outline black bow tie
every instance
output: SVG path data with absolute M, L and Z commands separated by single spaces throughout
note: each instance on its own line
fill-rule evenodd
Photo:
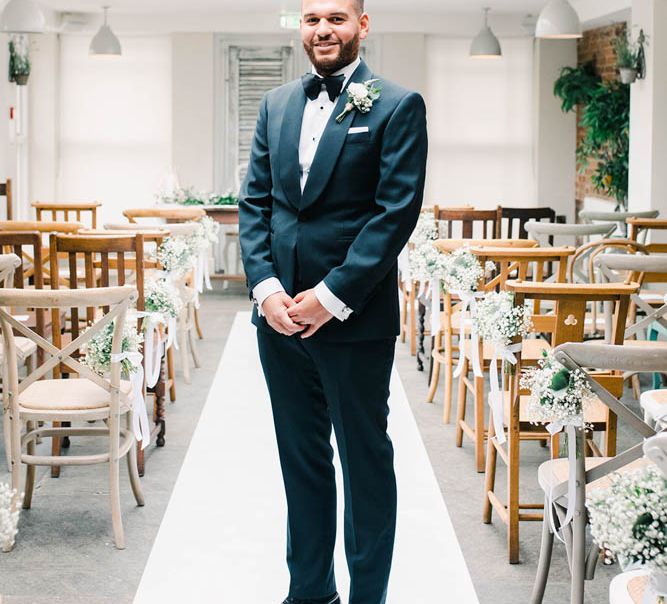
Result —
M 332 102 L 340 95 L 343 85 L 345 79 L 344 75 L 321 77 L 313 73 L 307 73 L 302 78 L 302 82 L 306 95 L 310 100 L 314 100 L 320 95 L 323 85 L 325 86 L 329 97 Z

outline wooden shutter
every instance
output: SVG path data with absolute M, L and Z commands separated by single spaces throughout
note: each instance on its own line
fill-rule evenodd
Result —
M 291 79 L 291 71 L 292 48 L 288 46 L 268 47 L 247 47 L 231 46 L 229 50 L 229 62 L 230 86 L 228 98 L 228 114 L 229 118 L 228 145 L 231 172 L 237 176 L 237 184 L 243 180 L 246 172 L 261 99 L 266 92 L 283 84 Z

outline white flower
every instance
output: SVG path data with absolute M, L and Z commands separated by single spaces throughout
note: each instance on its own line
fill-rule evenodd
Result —
M 168 318 L 177 318 L 182 310 L 183 302 L 177 288 L 169 277 L 168 273 L 164 273 L 162 276 L 145 281 L 145 307 L 146 311 L 159 314 L 164 318 L 163 323 L 166 323 Z
M 476 256 L 466 247 L 461 247 L 447 255 L 447 265 L 443 279 L 445 290 L 452 293 L 459 294 L 464 294 L 474 292 L 477 290 L 480 280 L 484 277 L 485 273 Z
M 115 320 L 108 324 L 85 344 L 84 349 L 85 356 L 83 363 L 100 375 L 105 375 L 111 369 L 111 356 L 113 335 Z M 136 317 L 128 316 L 123 327 L 121 352 L 138 352 L 140 345 L 143 340 L 143 335 L 137 331 L 137 324 Z M 127 376 L 137 370 L 130 360 L 124 358 L 121 362 L 122 373 Z
M 369 91 L 364 84 L 358 83 L 351 83 L 348 87 L 348 91 L 352 97 L 359 101 L 365 99 L 369 96 Z
M 200 243 L 196 237 L 188 238 L 176 236 L 172 236 L 165 239 L 158 251 L 157 258 L 165 270 L 176 275 L 183 275 L 194 269 L 196 255 L 194 247 Z M 187 240 L 192 239 L 192 242 Z
M 613 475 L 611 486 L 605 489 L 596 489 L 592 491 L 587 501 L 593 539 L 605 551 L 606 561 L 610 563 L 613 558 L 617 558 L 623 567 L 633 564 L 639 564 L 662 573 L 667 572 L 667 479 L 654 465 L 631 472 Z
M 0 483 L 0 549 L 9 550 L 13 546 L 18 529 L 17 530 L 20 512 L 20 507 L 16 504 L 16 509 L 12 513 L 12 504 L 18 492 L 5 483 Z
M 518 336 L 524 337 L 528 335 L 532 325 L 530 308 L 525 305 L 514 307 L 514 296 L 508 292 L 489 292 L 482 301 L 478 303 L 475 315 L 473 319 L 481 338 L 501 346 L 509 346 L 514 338 Z

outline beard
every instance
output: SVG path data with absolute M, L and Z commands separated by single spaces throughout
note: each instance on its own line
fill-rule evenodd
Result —
M 310 43 L 303 42 L 304 49 L 313 65 L 319 74 L 323 76 L 328 76 L 343 68 L 353 62 L 359 54 L 360 46 L 360 37 L 358 33 L 348 42 L 340 45 L 340 49 L 338 55 L 334 57 L 322 59 L 317 58 L 315 52 L 315 39 Z

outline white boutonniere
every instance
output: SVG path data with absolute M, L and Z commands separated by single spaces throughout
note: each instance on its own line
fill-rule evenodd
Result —
M 360 83 L 351 83 L 347 88 L 348 100 L 343 111 L 336 119 L 337 123 L 341 123 L 347 115 L 355 109 L 364 114 L 369 113 L 375 100 L 379 99 L 381 92 L 381 88 L 374 85 L 379 79 L 373 79 Z

